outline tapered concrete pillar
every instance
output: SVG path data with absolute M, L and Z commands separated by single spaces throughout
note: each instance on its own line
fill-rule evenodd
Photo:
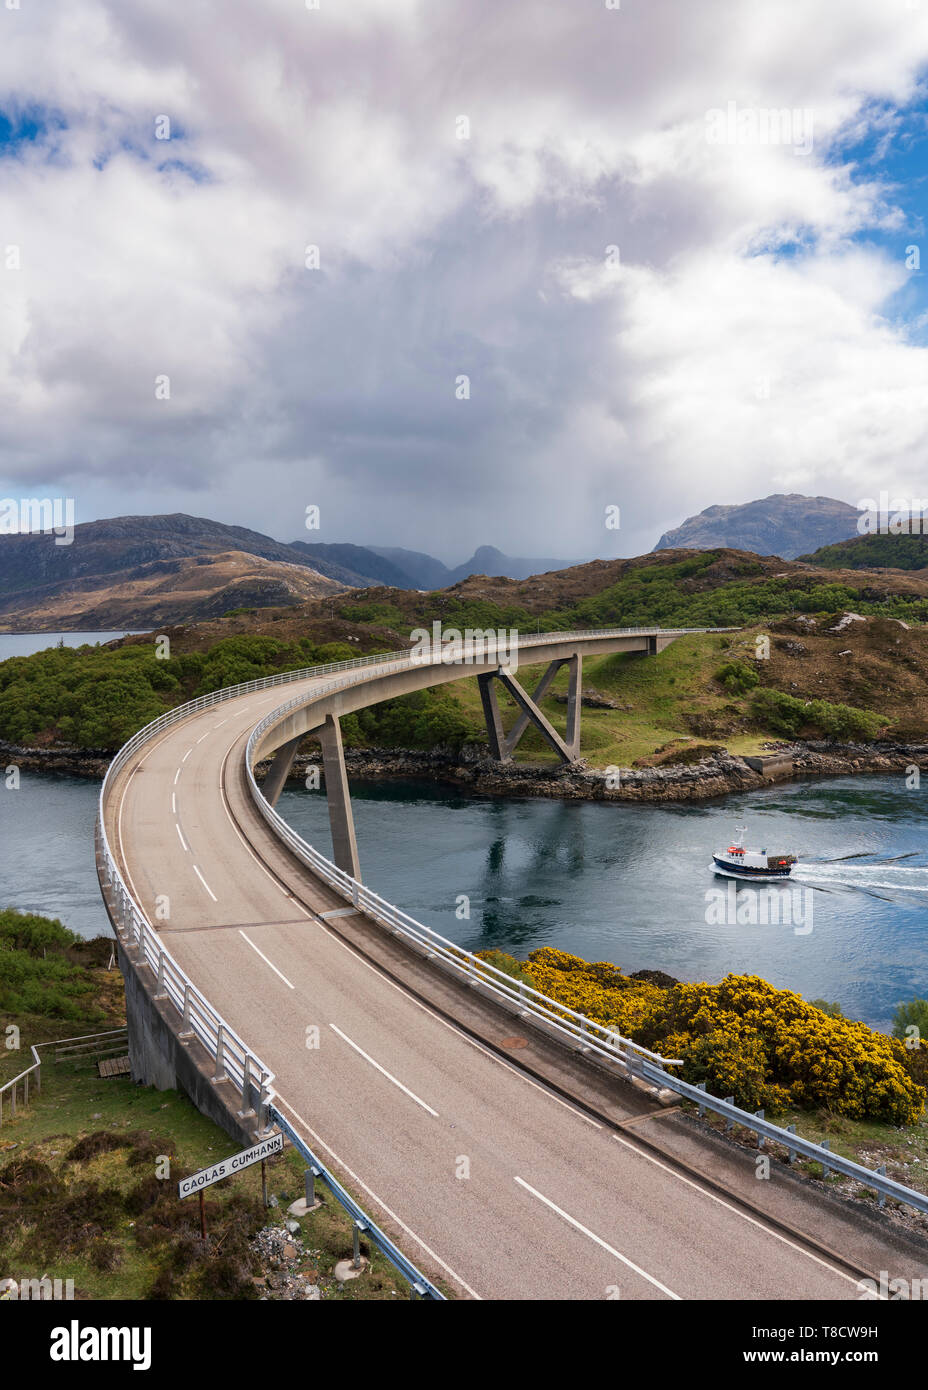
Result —
M 491 754 L 497 761 L 504 762 L 511 760 L 511 755 L 503 729 L 501 715 L 493 683 L 496 672 L 478 674 L 478 683 L 488 735 Z
M 300 735 L 283 745 L 277 750 L 274 760 L 262 787 L 262 793 L 271 806 L 275 806 L 291 769 L 302 735 Z
M 339 719 L 328 714 L 324 724 L 314 732 L 321 744 L 325 784 L 333 846 L 333 859 L 338 868 L 360 881 L 360 869 Z
M 578 653 L 568 660 L 569 678 L 566 728 L 565 742 L 573 760 L 579 758 L 580 744 L 580 726 L 582 691 L 582 655 Z

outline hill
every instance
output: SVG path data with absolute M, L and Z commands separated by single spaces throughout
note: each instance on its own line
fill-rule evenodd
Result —
M 906 571 L 928 571 L 928 535 L 903 535 L 873 534 L 858 536 L 840 543 L 823 547 L 801 558 L 808 563 L 829 568 L 868 569 L 890 568 Z
M 345 592 L 344 586 L 305 566 L 271 561 L 236 550 L 200 556 L 151 561 L 128 569 L 0 598 L 0 617 L 7 629 L 23 631 L 116 631 L 140 627 L 155 628 L 218 617 L 237 608 L 257 609 L 287 605 Z
M 119 517 L 75 526 L 72 544 L 58 546 L 51 534 L 0 535 L 0 626 L 15 630 L 93 629 L 105 614 L 104 627 L 139 627 L 151 622 L 190 620 L 223 611 L 220 604 L 277 604 L 320 596 L 354 586 L 356 577 L 323 560 L 313 563 L 300 550 L 253 531 L 179 513 L 148 517 Z
M 228 613 L 231 591 L 198 597 L 202 620 L 171 627 L 166 606 L 158 609 L 158 629 L 171 637 L 171 661 L 156 661 L 150 634 L 128 638 L 106 649 L 53 650 L 0 664 L 0 739 L 30 746 L 116 747 L 142 723 L 179 701 L 228 684 L 311 664 L 402 647 L 416 627 L 505 628 L 528 634 L 541 630 L 645 624 L 690 627 L 739 626 L 740 632 L 683 637 L 653 662 L 610 657 L 584 664 L 584 754 L 594 767 L 650 759 L 685 761 L 709 740 L 734 752 L 756 752 L 770 737 L 925 739 L 928 728 L 928 575 L 895 571 L 838 570 L 719 548 L 715 551 L 664 551 L 628 560 L 598 561 L 524 581 L 477 575 L 431 594 L 392 588 L 343 591 L 265 607 L 243 603 Z M 385 703 L 343 721 L 344 740 L 351 747 L 445 749 L 483 740 L 479 693 L 473 679 Z M 557 728 L 563 727 L 566 673 L 561 673 L 542 706 Z M 267 566 L 271 578 L 311 572 L 232 554 L 215 562 Z M 520 747 L 520 758 L 545 760 L 549 754 L 530 730 Z M 231 572 L 237 597 L 263 576 L 247 568 Z M 179 578 L 163 596 L 145 579 L 153 604 L 174 600 Z M 186 561 L 188 586 L 207 562 Z M 112 625 L 108 608 L 94 612 L 100 627 Z M 757 637 L 769 642 L 769 656 L 757 660 Z M 519 678 L 533 686 L 530 669 Z
M 829 497 L 808 497 L 797 494 L 775 494 L 765 498 L 738 505 L 715 505 L 688 519 L 679 527 L 664 534 L 653 550 L 689 548 L 704 550 L 721 546 L 747 550 L 763 555 L 772 555 L 790 559 L 857 534 L 858 510 L 844 502 Z

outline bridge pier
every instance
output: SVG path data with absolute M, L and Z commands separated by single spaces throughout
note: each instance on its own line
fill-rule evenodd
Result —
M 503 668 L 477 675 L 492 756 L 501 762 L 511 761 L 513 752 L 529 725 L 533 724 L 565 764 L 574 763 L 579 756 L 582 667 L 582 655 L 574 654 L 551 662 L 530 697 L 511 673 Z M 564 664 L 570 668 L 568 695 L 566 739 L 562 739 L 539 708 L 539 701 L 547 691 L 559 670 Z M 505 734 L 493 680 L 499 680 L 518 703 L 520 712 L 509 734 Z
M 339 869 L 360 882 L 360 869 L 350 796 L 339 719 L 329 713 L 324 724 L 313 732 L 321 744 L 326 793 L 333 846 L 333 859 Z
M 262 788 L 263 795 L 271 806 L 275 806 L 292 767 L 298 747 L 303 737 L 299 735 L 278 749 Z

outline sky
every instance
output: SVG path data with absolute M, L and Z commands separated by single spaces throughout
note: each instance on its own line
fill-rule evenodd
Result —
M 517 555 L 573 558 L 638 554 L 703 507 L 785 492 L 859 499 L 928 496 L 928 242 L 925 195 L 928 166 L 928 0 L 448 0 L 263 0 L 263 4 L 149 0 L 0 0 L 0 497 L 73 497 L 77 522 L 113 515 L 183 511 L 293 539 L 409 547 L 457 564 L 483 543 Z

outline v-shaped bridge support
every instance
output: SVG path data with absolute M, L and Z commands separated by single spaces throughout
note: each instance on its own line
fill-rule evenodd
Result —
M 564 763 L 570 764 L 578 760 L 580 745 L 580 727 L 582 656 L 578 653 L 573 656 L 552 661 L 530 697 L 515 678 L 504 668 L 477 676 L 492 756 L 502 762 L 511 761 L 513 752 L 529 725 L 534 725 Z M 548 690 L 557 672 L 566 664 L 570 672 L 568 695 L 566 737 L 562 739 L 539 708 L 538 703 Z M 521 711 L 508 735 L 503 730 L 501 714 L 494 684 L 495 679 L 500 681 L 519 705 Z

